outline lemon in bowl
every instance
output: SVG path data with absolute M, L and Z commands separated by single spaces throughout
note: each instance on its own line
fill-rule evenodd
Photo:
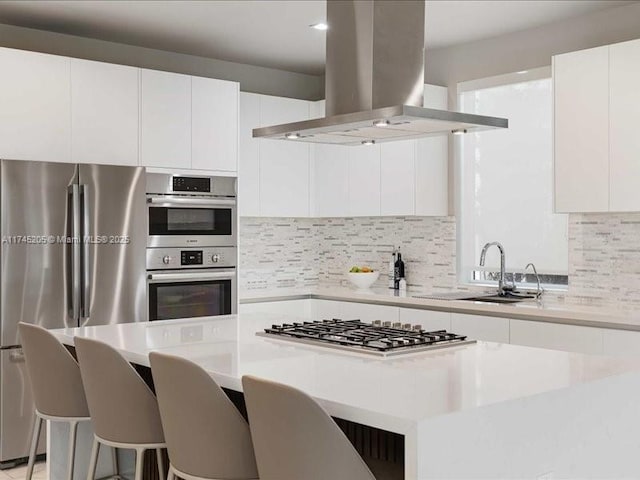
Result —
M 347 274 L 349 281 L 359 290 L 367 290 L 376 282 L 379 277 L 380 272 L 365 266 L 364 267 L 354 266 L 349 271 Z

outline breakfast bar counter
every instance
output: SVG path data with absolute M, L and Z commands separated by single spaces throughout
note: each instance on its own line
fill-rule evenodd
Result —
M 242 375 L 250 374 L 294 386 L 313 396 L 334 418 L 403 436 L 404 479 L 465 478 L 538 478 L 551 473 L 553 478 L 640 477 L 640 464 L 634 460 L 640 448 L 640 439 L 629 425 L 640 425 L 640 359 L 596 356 L 493 343 L 481 342 L 386 358 L 288 342 L 255 335 L 274 324 L 290 323 L 301 319 L 273 314 L 243 314 L 229 316 L 53 330 L 56 337 L 71 347 L 76 335 L 108 342 L 134 364 L 149 367 L 148 353 L 154 350 L 186 358 L 199 364 L 226 390 L 242 392 Z

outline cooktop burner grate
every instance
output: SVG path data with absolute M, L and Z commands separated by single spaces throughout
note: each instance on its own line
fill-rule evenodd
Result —
M 476 343 L 474 340 L 468 340 L 466 336 L 454 334 L 444 330 L 426 331 L 419 325 L 415 325 L 376 321 L 372 323 L 366 323 L 360 320 L 349 320 L 334 319 L 278 325 L 274 325 L 263 332 L 258 332 L 257 335 L 267 337 L 343 349 L 382 356 L 387 356 L 405 353 L 409 353 L 464 344 Z

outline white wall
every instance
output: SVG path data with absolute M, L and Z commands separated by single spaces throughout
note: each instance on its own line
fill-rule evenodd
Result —
M 324 86 L 323 77 L 283 71 L 279 70 L 177 53 L 51 32 L 8 25 L 0 23 L 0 46 L 112 63 L 135 66 L 152 69 L 239 82 L 242 91 L 302 99 L 317 100 L 324 97 Z

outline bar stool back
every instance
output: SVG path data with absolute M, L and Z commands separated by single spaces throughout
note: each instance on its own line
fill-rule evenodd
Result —
M 258 475 L 249 427 L 245 419 L 223 391 L 205 370 L 194 363 L 182 358 L 156 352 L 150 352 L 150 359 L 157 396 L 170 459 L 169 480 L 173 480 L 177 476 L 188 480 L 197 479 L 233 479 L 240 480 L 257 479 Z
M 96 465 L 100 444 L 136 450 L 136 480 L 141 480 L 143 473 L 144 451 L 155 448 L 161 480 L 165 478 L 161 457 L 161 449 L 166 448 L 156 397 L 149 387 L 122 355 L 108 344 L 87 338 L 75 337 L 75 344 L 88 404 L 94 426 L 95 435 L 89 474 L 90 479 L 94 479 Z
M 31 480 L 43 419 L 70 423 L 69 448 L 68 479 L 72 479 L 74 471 L 77 426 L 80 421 L 90 421 L 88 408 L 78 364 L 68 350 L 47 330 L 37 325 L 19 323 L 19 331 L 25 356 L 27 371 L 34 398 L 36 410 L 36 418 L 33 426 L 26 480 Z
M 250 376 L 243 376 L 242 381 L 258 468 L 261 480 L 376 480 L 363 460 L 337 425 L 318 403 L 304 393 L 291 387 Z

